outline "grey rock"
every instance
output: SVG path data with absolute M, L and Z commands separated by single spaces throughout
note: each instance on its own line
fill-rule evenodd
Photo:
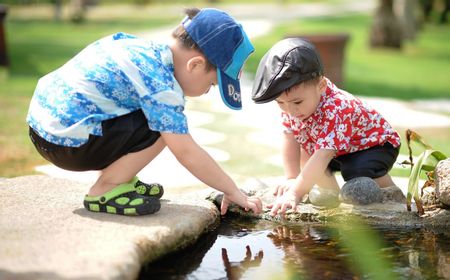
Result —
M 383 196 L 381 190 L 378 186 L 376 182 L 370 178 L 366 177 L 358 177 L 350 180 L 345 183 L 341 189 L 340 194 L 340 198 L 342 202 L 350 204 L 364 205 L 381 202 L 383 200 Z
M 339 192 L 337 191 L 332 190 L 324 188 L 321 188 L 317 186 L 314 186 L 309 193 L 309 198 L 310 202 L 314 205 L 323 207 L 332 208 L 336 207 L 340 204 L 339 197 Z
M 384 203 L 389 202 L 393 202 L 406 203 L 406 198 L 402 191 L 399 187 L 395 186 L 391 186 L 389 187 L 381 188 L 382 196 L 382 202 Z
M 437 197 L 436 192 L 436 188 L 430 186 L 423 189 L 423 194 L 421 197 L 422 204 L 425 206 L 439 206 L 440 204 L 439 198 Z
M 179 196 L 166 196 L 161 201 L 161 210 L 155 214 L 138 217 L 130 217 L 101 213 L 93 213 L 84 209 L 82 203 L 83 197 L 90 185 L 62 179 L 51 178 L 46 176 L 25 176 L 0 181 L 0 195 L 2 202 L 0 209 L 0 234 L 1 238 L 0 261 L 0 279 L 136 279 L 143 264 L 154 260 L 192 244 L 206 231 L 219 221 L 219 212 L 211 202 L 184 194 Z
M 440 161 L 437 165 L 435 169 L 436 192 L 437 197 L 443 205 L 450 206 L 450 158 L 448 158 L 448 159 Z

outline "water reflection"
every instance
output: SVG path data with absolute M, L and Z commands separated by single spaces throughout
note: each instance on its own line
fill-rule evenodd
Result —
M 407 231 L 403 231 L 399 234 L 386 229 L 381 229 L 380 233 L 389 245 L 382 249 L 387 251 L 390 261 L 393 263 L 395 271 L 406 279 L 450 279 L 450 234 L 448 231 L 444 232 L 435 232 L 423 229 L 412 229 Z
M 225 218 L 217 229 L 203 237 L 193 246 L 159 261 L 143 267 L 139 279 L 332 279 L 378 279 L 374 275 L 361 273 L 360 267 L 354 261 L 355 251 L 347 246 L 343 240 L 356 230 L 319 225 L 281 226 L 272 222 Z M 377 251 L 388 261 L 391 276 L 380 279 L 450 279 L 450 255 L 449 232 L 437 233 L 431 231 L 414 229 L 400 230 L 377 228 L 374 233 L 382 242 Z M 360 244 L 361 248 L 365 248 L 367 244 Z M 359 229 L 364 234 L 364 230 Z
M 252 260 L 252 253 L 250 248 L 247 244 L 246 249 L 246 254 L 245 258 L 241 261 L 236 262 L 230 262 L 228 255 L 227 249 L 222 247 L 222 258 L 226 273 L 227 278 L 231 280 L 240 279 L 244 273 L 246 271 L 250 268 L 254 267 L 258 267 L 260 265 L 264 255 L 261 249 L 256 256 Z
M 343 256 L 338 249 L 337 242 L 330 238 L 330 232 L 325 227 L 319 226 L 295 227 L 277 226 L 268 236 L 276 246 L 284 251 L 285 255 L 285 269 L 294 275 L 303 279 L 353 279 L 357 278 L 346 266 Z

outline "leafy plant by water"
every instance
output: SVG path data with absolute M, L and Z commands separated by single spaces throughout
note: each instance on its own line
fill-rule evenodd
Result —
M 406 136 L 409 153 L 409 162 L 403 162 L 411 165 L 411 171 L 408 184 L 408 188 L 406 200 L 407 210 L 411 212 L 411 201 L 413 197 L 417 207 L 418 214 L 423 216 L 424 211 L 421 199 L 419 195 L 419 189 L 418 185 L 421 172 L 422 170 L 427 174 L 427 179 L 421 190 L 428 186 L 435 186 L 434 175 L 434 171 L 439 161 L 444 160 L 448 157 L 441 152 L 433 149 L 430 145 L 426 143 L 420 135 L 409 129 L 406 132 Z M 411 140 L 418 144 L 425 149 L 419 156 L 416 163 L 413 163 L 412 151 L 411 146 Z
M 356 216 L 349 216 L 345 223 L 341 223 L 337 225 L 341 232 L 340 239 L 340 245 L 343 249 L 347 248 L 350 253 L 349 256 L 349 265 L 353 267 L 364 279 L 382 280 L 391 279 L 398 279 L 393 271 L 393 264 L 388 259 L 385 253 L 380 249 L 385 246 L 377 231 L 368 226 L 363 220 Z

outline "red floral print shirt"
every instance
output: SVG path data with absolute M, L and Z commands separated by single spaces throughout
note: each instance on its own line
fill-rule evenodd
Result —
M 315 112 L 309 117 L 303 121 L 284 112 L 282 114 L 282 120 L 286 131 L 292 133 L 296 139 L 307 152 L 311 155 L 318 149 L 329 149 L 337 151 L 337 156 L 355 152 L 367 149 L 371 147 L 389 142 L 395 147 L 400 146 L 400 138 L 398 134 L 391 126 L 378 112 L 349 93 L 336 87 L 334 84 L 327 79 L 327 89 L 322 95 L 318 106 Z

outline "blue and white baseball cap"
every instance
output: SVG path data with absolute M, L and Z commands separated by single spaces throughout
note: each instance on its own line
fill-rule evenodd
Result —
M 197 44 L 203 53 L 212 64 L 216 66 L 218 78 L 218 84 L 221 95 L 225 104 L 232 109 L 238 110 L 242 108 L 240 84 L 240 76 L 242 68 L 246 60 L 254 50 L 254 48 L 241 25 L 236 22 L 233 18 L 226 13 L 220 10 L 211 8 L 200 9 L 198 14 L 190 20 L 187 16 L 182 22 L 186 31 Z

